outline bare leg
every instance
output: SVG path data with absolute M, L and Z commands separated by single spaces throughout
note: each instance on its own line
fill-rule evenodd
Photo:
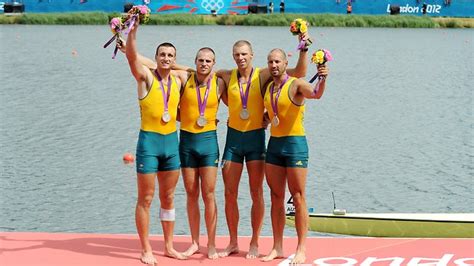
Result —
M 179 175 L 179 170 L 174 170 L 172 171 L 162 171 L 158 173 L 159 191 L 159 195 L 161 204 L 161 208 L 169 210 L 174 208 L 174 192 L 178 181 Z M 164 253 L 166 256 L 178 259 L 187 259 L 183 254 L 176 251 L 173 246 L 173 241 L 174 221 L 163 221 L 161 222 L 163 230 L 165 243 L 165 249 Z
M 273 235 L 274 242 L 273 247 L 269 254 L 261 259 L 263 261 L 271 261 L 276 258 L 283 258 L 283 234 L 285 223 L 285 208 L 284 203 L 286 184 L 286 168 L 279 166 L 271 164 L 266 163 L 265 165 L 266 181 L 270 188 L 271 192 L 271 216 Z
M 187 206 L 188 222 L 190 227 L 191 235 L 191 246 L 182 254 L 187 257 L 199 252 L 199 245 L 200 223 L 199 195 L 199 170 L 196 168 L 182 168 L 183 180 L 187 195 Z
M 216 250 L 215 243 L 216 232 L 217 218 L 217 209 L 215 197 L 215 190 L 217 175 L 217 167 L 201 167 L 199 170 L 201 178 L 201 185 L 202 195 L 205 207 L 205 219 L 208 236 L 208 259 L 216 259 L 219 257 Z
M 295 225 L 297 233 L 298 239 L 298 243 L 296 252 L 294 257 L 291 262 L 293 264 L 299 264 L 304 263 L 306 259 L 305 252 L 305 244 L 307 232 L 308 224 L 308 214 L 305 195 L 305 189 L 307 173 L 307 168 L 287 168 L 288 178 L 288 185 L 290 192 L 293 197 L 293 200 L 295 208 Z
M 249 184 L 252 201 L 251 216 L 252 232 L 252 236 L 250 244 L 248 253 L 245 258 L 249 259 L 258 258 L 258 241 L 260 233 L 262 227 L 265 210 L 263 195 L 263 182 L 265 169 L 265 165 L 263 160 L 256 160 L 254 161 L 247 162 L 247 170 L 249 174 Z
M 140 259 L 143 263 L 153 265 L 157 263 L 156 259 L 153 255 L 151 245 L 149 241 L 149 212 L 153 198 L 154 194 L 155 182 L 156 174 L 143 174 L 137 173 L 137 179 L 138 197 L 136 206 L 135 217 L 136 225 L 139 236 L 142 249 L 141 255 Z
M 224 251 L 219 253 L 219 257 L 225 257 L 238 252 L 238 240 L 237 236 L 238 230 L 239 214 L 237 198 L 238 196 L 238 189 L 243 167 L 243 164 L 230 161 L 227 161 L 224 166 L 222 173 L 223 173 L 223 177 L 225 189 L 225 211 L 227 223 L 229 231 L 230 240 L 228 245 Z

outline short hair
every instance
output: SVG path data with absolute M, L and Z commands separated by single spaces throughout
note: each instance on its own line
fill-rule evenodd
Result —
M 202 51 L 210 51 L 214 56 L 214 62 L 215 60 L 215 53 L 213 49 L 209 47 L 204 47 L 200 48 L 197 52 L 195 57 L 195 61 L 197 60 L 198 54 Z
M 284 50 L 283 50 L 279 48 L 275 48 L 271 50 L 268 55 L 269 55 L 274 52 L 278 52 L 282 54 L 283 55 L 283 59 L 286 60 L 287 60 L 287 56 Z
M 168 42 L 164 42 L 164 43 L 159 44 L 157 48 L 156 49 L 155 58 L 158 54 L 158 52 L 159 48 L 164 47 L 172 47 L 175 51 L 175 57 L 176 55 L 176 48 L 173 44 Z
M 245 40 L 239 40 L 234 43 L 233 48 L 240 46 L 244 46 L 245 45 L 249 47 L 251 52 L 253 53 L 253 49 L 251 43 L 249 41 Z

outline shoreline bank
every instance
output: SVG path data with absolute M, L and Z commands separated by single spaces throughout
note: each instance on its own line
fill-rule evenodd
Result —
M 152 14 L 147 25 L 215 25 L 238 26 L 242 25 L 247 26 L 287 26 L 296 18 L 302 18 L 308 21 L 313 27 L 364 27 L 407 28 L 474 28 L 474 18 L 459 18 L 427 17 L 398 15 L 394 16 L 386 15 L 381 16 L 377 15 L 359 15 L 321 14 L 262 14 L 240 15 L 218 15 L 220 16 L 182 14 L 162 15 Z M 107 25 L 111 18 L 122 15 L 118 13 L 92 12 L 85 12 L 83 13 L 25 13 L 13 15 L 0 14 L 0 24 L 55 25 Z

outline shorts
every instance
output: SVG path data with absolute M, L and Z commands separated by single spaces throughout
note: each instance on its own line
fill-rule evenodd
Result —
M 308 147 L 307 142 L 305 136 L 288 136 L 286 137 L 271 137 L 269 141 L 266 156 L 266 163 L 272 164 L 283 167 L 296 168 L 307 168 L 308 162 Z
M 217 167 L 219 162 L 219 151 L 217 138 L 217 134 L 215 130 L 201 133 L 192 133 L 182 130 L 180 132 L 180 137 L 179 152 L 181 160 L 181 167 L 186 168 L 213 167 Z
M 140 130 L 136 153 L 136 168 L 138 173 L 146 174 L 151 173 L 155 173 L 159 171 L 168 171 L 180 169 L 180 161 L 178 147 L 178 141 L 177 132 L 175 132 L 165 135 L 157 133 Z
M 242 132 L 229 127 L 228 128 L 226 140 L 226 143 L 223 156 L 223 162 L 225 160 L 239 163 L 243 163 L 244 158 L 246 162 L 256 160 L 265 160 L 265 131 L 263 128 L 245 132 Z

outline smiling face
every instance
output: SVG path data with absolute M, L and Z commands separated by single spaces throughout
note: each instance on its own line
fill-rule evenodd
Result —
M 208 75 L 212 70 L 215 63 L 215 56 L 213 52 L 213 51 L 208 48 L 202 48 L 197 54 L 195 60 L 196 70 L 198 74 L 204 75 Z
M 269 54 L 267 58 L 267 62 L 268 68 L 269 69 L 272 76 L 273 77 L 278 77 L 284 74 L 286 71 L 288 63 L 286 56 L 286 54 L 280 49 L 273 49 Z
M 234 45 L 233 50 L 233 57 L 236 64 L 239 69 L 245 69 L 251 66 L 252 61 L 253 57 L 253 53 L 251 48 L 249 44 L 244 42 L 240 43 L 239 42 Z
M 157 67 L 160 69 L 171 69 L 171 66 L 175 63 L 176 57 L 176 51 L 174 47 L 170 46 L 159 46 L 156 53 L 155 59 L 157 63 Z

